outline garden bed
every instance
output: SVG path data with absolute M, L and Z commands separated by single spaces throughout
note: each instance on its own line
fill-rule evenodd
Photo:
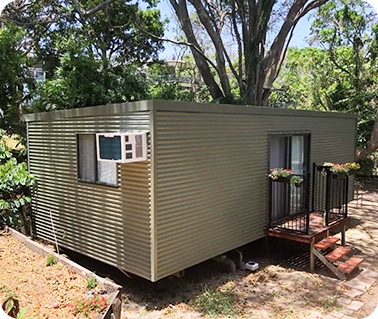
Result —
M 108 302 L 119 293 L 116 288 L 112 296 L 106 294 L 111 292 L 104 289 L 100 278 L 94 275 L 86 278 L 85 269 L 75 264 L 63 257 L 48 267 L 47 260 L 54 261 L 56 255 L 48 253 L 48 248 L 33 241 L 12 230 L 12 234 L 16 239 L 11 236 L 0 236 L 0 258 L 1 262 L 0 273 L 0 300 L 3 301 L 9 293 L 13 293 L 19 298 L 20 309 L 27 307 L 25 318 L 29 317 L 36 318 L 94 318 L 100 314 L 96 311 L 89 311 L 85 314 L 85 302 L 97 303 L 96 308 L 104 312 Z M 88 298 L 88 294 L 96 291 L 104 294 Z M 84 308 L 78 313 L 75 309 Z M 88 287 L 89 283 L 93 287 Z

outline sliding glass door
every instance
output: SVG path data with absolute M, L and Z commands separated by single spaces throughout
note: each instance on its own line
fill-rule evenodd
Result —
M 305 208 L 305 197 L 307 190 L 307 185 L 309 166 L 310 134 L 271 134 L 269 137 L 269 169 L 280 168 L 291 169 L 294 175 L 298 175 L 305 181 L 298 185 L 293 185 L 289 182 L 273 182 L 271 190 L 271 217 L 277 221 L 282 220 L 291 216 L 296 216 L 301 214 Z

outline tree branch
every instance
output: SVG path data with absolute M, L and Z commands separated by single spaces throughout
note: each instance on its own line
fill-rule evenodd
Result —
M 236 14 L 235 1 L 231 1 L 232 3 L 232 15 L 231 21 L 232 19 L 232 24 L 235 34 L 236 40 L 237 38 L 238 50 L 238 81 L 240 93 L 241 96 L 245 95 L 244 94 L 244 88 L 242 80 L 243 76 L 243 48 L 241 38 L 236 20 Z
M 179 21 L 183 31 L 187 39 L 188 43 L 192 44 L 190 47 L 197 66 L 201 74 L 203 79 L 209 90 L 213 98 L 216 100 L 223 98 L 225 96 L 218 84 L 215 80 L 214 76 L 211 71 L 209 65 L 209 59 L 204 56 L 204 54 L 200 48 L 197 40 L 195 35 L 193 31 L 193 27 L 189 15 L 186 0 L 178 0 L 178 2 L 175 0 L 169 0 L 174 10 Z M 216 67 L 212 62 L 211 64 L 219 74 L 219 72 Z
M 77 11 L 82 18 L 87 17 L 96 13 L 101 10 L 108 5 L 119 0 L 107 0 L 103 2 L 102 2 L 92 9 L 88 11 L 83 11 L 78 1 L 79 0 L 72 0 L 74 4 Z
M 141 27 L 137 21 L 134 21 L 135 25 L 140 31 L 157 40 L 158 40 L 171 43 L 176 45 L 185 46 L 189 47 L 195 50 L 200 54 L 216 69 L 217 69 L 217 66 L 196 46 L 193 43 L 178 41 L 173 40 L 168 38 L 162 37 L 157 36 Z
M 280 71 L 287 52 L 288 46 L 292 38 L 294 30 L 299 20 L 312 10 L 324 4 L 330 0 L 315 0 L 311 2 L 305 7 L 306 0 L 296 0 L 290 9 L 285 20 L 268 53 L 266 59 L 265 57 L 264 66 L 268 71 L 268 77 L 265 84 L 265 90 L 271 90 L 272 84 L 279 74 Z M 265 95 L 265 99 L 267 99 L 267 94 L 263 94 Z M 286 40 L 289 33 L 290 33 L 288 40 Z
M 227 74 L 225 63 L 224 52 L 226 51 L 224 47 L 222 39 L 219 33 L 215 30 L 214 30 L 211 22 L 212 18 L 208 14 L 201 1 L 202 0 L 188 0 L 194 7 L 200 20 L 206 31 L 211 39 L 215 49 L 217 65 L 217 69 L 221 84 L 225 95 L 230 97 L 231 91 L 229 80 Z

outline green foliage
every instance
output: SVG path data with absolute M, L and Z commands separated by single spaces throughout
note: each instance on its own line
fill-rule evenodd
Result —
M 32 104 L 35 111 L 46 111 L 89 106 L 119 102 L 138 100 L 145 96 L 146 88 L 145 76 L 137 69 L 135 65 L 122 66 L 118 65 L 108 65 L 105 72 L 103 62 L 93 57 L 86 55 L 86 47 L 76 47 L 80 44 L 75 41 L 72 45 L 67 47 L 67 51 L 60 59 L 61 64 L 57 71 L 54 79 L 40 83 L 37 88 L 37 97 Z
M 46 264 L 47 266 L 51 266 L 57 263 L 58 260 L 57 259 L 55 255 L 53 254 L 49 254 L 46 258 Z
M 5 298 L 2 305 L 4 307 L 4 311 L 8 314 L 14 316 L 16 316 L 16 319 L 33 319 L 33 317 L 29 317 L 25 318 L 26 313 L 28 308 L 24 306 L 19 312 L 19 301 L 20 301 L 19 297 L 8 288 L 8 287 L 4 286 L 0 286 L 0 292 L 3 291 L 6 293 Z
M 19 163 L 6 148 L 5 142 L 2 139 L 4 131 L 0 130 L 0 227 L 4 227 L 6 225 L 19 229 L 23 226 L 28 227 L 27 218 L 25 211 L 31 202 L 30 191 L 33 186 L 36 186 L 36 178 L 28 173 L 26 163 Z
M 336 294 L 334 295 L 322 298 L 320 301 L 321 305 L 328 311 L 330 311 L 334 310 L 337 305 L 338 294 Z
M 115 1 L 109 4 L 105 8 L 87 16 L 81 15 L 73 2 L 62 0 L 44 0 L 31 3 L 27 10 L 21 15 L 10 6 L 5 10 L 5 14 L 10 20 L 26 24 L 22 29 L 27 35 L 28 45 L 35 56 L 35 60 L 42 64 L 47 71 L 47 80 L 30 88 L 33 96 L 31 111 L 47 111 L 137 100 L 145 98 L 147 93 L 147 85 L 145 73 L 141 71 L 146 62 L 157 60 L 159 51 L 164 47 L 161 41 L 148 35 L 150 33 L 159 37 L 164 35 L 164 23 L 161 19 L 159 10 L 154 9 L 156 1 L 147 0 L 145 9 L 141 10 L 136 2 L 126 1 Z M 80 6 L 89 10 L 100 4 L 104 0 L 79 1 Z M 35 24 L 25 23 L 48 17 L 59 20 L 55 23 Z M 143 27 L 143 32 L 139 30 L 139 25 Z
M 95 277 L 94 276 L 90 276 L 87 278 L 87 282 L 86 286 L 88 290 L 94 289 L 97 285 L 97 281 Z
M 196 102 L 208 102 L 210 98 L 207 88 L 201 84 L 201 77 L 200 77 L 192 57 L 186 56 L 181 60 L 167 62 L 168 64 L 161 62 L 150 64 L 146 73 L 147 79 L 147 93 L 146 98 L 151 99 L 170 100 Z
M 378 176 L 378 152 L 374 152 L 369 155 L 361 160 L 360 163 L 361 167 L 359 171 L 357 172 L 357 176 L 365 177 L 369 177 Z
M 363 2 L 358 0 L 338 0 L 329 2 L 320 8 L 311 28 L 312 36 L 309 41 L 323 48 L 307 48 L 301 49 L 293 48 L 289 50 L 282 72 L 276 83 L 276 89 L 270 99 L 270 105 L 289 105 L 304 109 L 328 111 L 348 112 L 358 114 L 357 137 L 358 147 L 366 147 L 371 134 L 376 116 L 378 101 L 378 60 L 376 59 L 378 30 L 377 18 Z
M 230 316 L 232 317 L 238 315 L 238 311 L 234 307 L 235 297 L 233 293 L 228 291 L 225 292 L 210 288 L 208 289 L 204 289 L 203 293 L 199 295 L 193 300 L 192 305 L 199 311 L 213 318 L 221 316 Z
M 22 30 L 9 23 L 0 27 L 0 127 L 6 129 L 10 133 L 17 133 L 19 134 L 23 132 L 23 125 L 20 118 L 21 112 L 21 106 L 25 99 L 24 84 L 27 83 L 26 73 L 27 57 L 21 48 L 21 43 L 24 33 Z

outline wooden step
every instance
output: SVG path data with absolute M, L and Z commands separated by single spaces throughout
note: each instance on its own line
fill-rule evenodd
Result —
M 363 258 L 353 257 L 352 257 L 347 260 L 339 265 L 338 268 L 341 271 L 345 273 L 350 273 L 361 264 L 364 260 Z
M 314 243 L 314 248 L 316 248 L 322 250 L 328 249 L 328 248 L 337 243 L 340 239 L 337 237 L 328 236 L 315 244 Z
M 340 246 L 325 256 L 325 258 L 331 261 L 337 261 L 339 260 L 346 255 L 350 253 L 352 249 L 348 247 Z

